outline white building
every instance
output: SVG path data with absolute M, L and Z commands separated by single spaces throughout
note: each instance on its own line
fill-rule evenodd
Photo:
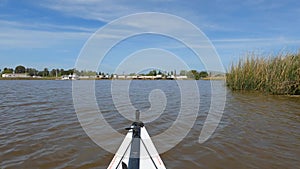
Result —
M 118 79 L 125 79 L 128 78 L 124 75 L 120 75 L 119 74 Z
M 8 73 L 6 74 L 2 74 L 2 77 L 5 78 L 29 78 L 30 76 L 29 77 L 27 73 Z
M 63 80 L 77 80 L 78 78 L 79 77 L 75 74 L 71 75 L 72 74 L 68 75 L 64 75 L 60 78 Z
M 186 76 L 176 76 L 177 81 L 178 80 L 182 80 L 187 79 L 189 78 Z

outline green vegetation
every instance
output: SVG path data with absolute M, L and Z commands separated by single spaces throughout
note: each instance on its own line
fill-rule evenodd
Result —
M 164 74 L 160 71 L 155 70 L 151 70 L 151 72 L 150 70 L 148 74 L 145 75 L 150 76 L 162 75 Z
M 195 70 L 191 70 L 189 74 L 188 74 L 190 78 L 193 77 L 194 77 L 195 80 L 199 80 L 201 78 L 206 78 L 208 75 L 208 73 L 203 71 L 199 72 Z
M 197 72 L 199 71 L 196 70 L 192 70 L 188 71 L 184 70 L 181 70 L 180 73 L 181 76 L 184 76 L 185 75 L 189 78 L 197 80 L 202 79 L 208 77 L 208 72 L 204 71 Z
M 25 73 L 26 69 L 24 66 L 20 65 L 15 68 L 15 73 Z
M 138 76 L 136 75 L 145 76 L 154 76 L 161 75 L 162 79 L 174 79 L 175 77 L 182 76 L 186 76 L 188 80 L 189 79 L 196 79 L 194 80 L 204 79 L 208 77 L 208 72 L 204 71 L 191 70 L 189 71 L 185 70 L 181 70 L 179 74 L 176 73 L 176 70 L 168 72 L 169 71 L 165 71 L 152 69 L 147 72 L 143 72 L 138 74 L 134 73 L 130 73 L 129 76 Z
M 74 69 L 70 69 L 66 70 L 62 69 L 55 69 L 49 70 L 48 68 L 44 68 L 44 69 L 40 71 L 34 68 L 27 68 L 21 65 L 19 65 L 14 69 L 5 67 L 1 73 L 1 68 L 0 71 L 0 75 L 3 74 L 10 74 L 14 73 L 19 74 L 24 74 L 24 73 L 31 77 L 36 76 L 43 77 L 43 79 L 52 79 L 56 77 L 60 77 L 66 75 L 74 74 L 75 73 L 80 76 L 93 76 L 97 75 L 97 73 L 92 71 L 78 71 Z M 23 78 L 19 78 L 17 79 L 21 79 Z M 15 78 L 10 78 L 13 79 Z
M 273 94 L 284 95 L 300 95 L 300 53 L 295 54 L 290 54 L 280 55 L 273 57 L 260 57 L 256 55 L 252 54 L 247 56 L 246 59 L 240 59 L 238 63 L 232 65 L 226 76 L 227 86 L 233 90 L 251 90 L 260 91 Z
M 4 68 L 3 72 L 2 73 L 2 74 L 9 73 L 13 73 L 14 70 L 11 68 Z
M 0 79 L 20 80 L 25 79 L 47 79 L 48 80 L 60 78 L 63 76 L 66 76 L 76 74 L 76 76 L 86 79 L 113 79 L 119 75 L 105 73 L 103 72 L 98 72 L 86 70 L 81 70 L 81 71 L 74 69 L 65 70 L 63 69 L 54 69 L 50 70 L 47 68 L 42 69 L 44 70 L 38 70 L 34 68 L 27 68 L 21 65 L 17 65 L 14 69 L 5 67 L 1 73 L 1 68 L 0 71 Z M 196 79 L 194 80 L 204 79 L 209 76 L 208 72 L 204 71 L 190 70 L 189 71 L 185 70 L 181 70 L 179 74 L 179 76 L 176 72 L 176 70 L 172 71 L 169 72 L 160 70 L 150 69 L 147 73 L 147 71 L 142 72 L 138 74 L 134 73 L 129 74 L 129 76 L 157 76 L 156 80 L 157 79 L 172 79 L 172 80 L 177 78 L 182 79 Z M 3 74 L 7 74 L 6 77 L 1 78 Z M 15 74 L 13 75 L 8 75 L 10 74 Z

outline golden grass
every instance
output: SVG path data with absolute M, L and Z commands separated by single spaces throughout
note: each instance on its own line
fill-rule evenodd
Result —
M 271 57 L 264 57 L 253 54 L 246 56 L 246 59 L 240 59 L 237 64 L 232 64 L 230 69 L 226 76 L 227 86 L 233 90 L 252 90 L 261 91 L 273 94 L 298 95 L 300 94 L 300 53 L 295 54 L 291 54 L 279 55 Z

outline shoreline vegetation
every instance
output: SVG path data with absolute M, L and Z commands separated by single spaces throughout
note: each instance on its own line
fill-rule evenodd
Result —
M 185 70 L 181 70 L 180 73 L 176 73 L 176 70 L 168 72 L 167 71 L 153 70 L 145 71 L 138 74 L 134 73 L 118 75 L 119 74 L 109 74 L 109 73 L 81 70 L 81 71 L 74 69 L 65 70 L 63 69 L 53 69 L 49 72 L 48 67 L 41 71 L 39 71 L 33 68 L 26 68 L 22 65 L 18 65 L 15 69 L 11 68 L 5 68 L 1 73 L 0 69 L 0 80 L 201 80 L 199 79 L 206 80 L 225 80 L 225 73 L 211 72 L 192 70 L 189 71 Z
M 149 78 L 123 78 L 125 79 L 119 78 L 98 78 L 90 77 L 75 79 L 78 80 L 224 80 L 226 79 L 225 76 L 213 76 L 211 77 L 205 77 L 197 79 L 193 78 L 189 78 L 179 79 L 181 78 L 176 79 L 176 77 L 174 78 L 157 78 L 153 79 Z M 60 77 L 56 78 L 57 77 L 42 77 L 38 78 L 34 77 L 9 77 L 11 78 L 0 77 L 0 80 L 65 80 Z M 71 80 L 73 79 L 69 79 L 67 80 Z
M 266 57 L 258 55 L 252 54 L 247 55 L 244 59 L 240 59 L 236 64 L 232 64 L 231 67 L 226 75 L 226 83 L 228 87 L 232 90 L 237 91 L 258 91 L 271 94 L 278 95 L 300 95 L 300 52 L 293 54 L 280 54 L 276 56 Z
M 80 80 L 195 80 L 194 78 L 178 79 L 170 79 L 166 78 L 160 79 L 122 79 L 106 78 L 85 78 L 83 79 L 77 79 Z M 4 78 L 0 77 L 0 80 L 63 80 L 60 78 L 51 77 L 43 78 L 45 77 L 39 78 L 35 78 L 31 77 L 25 78 Z M 197 79 L 198 80 L 226 80 L 225 76 L 221 77 L 208 77 Z

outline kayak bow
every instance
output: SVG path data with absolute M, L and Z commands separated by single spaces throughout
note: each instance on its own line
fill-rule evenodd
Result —
M 112 160 L 108 168 L 109 169 L 166 169 L 166 168 L 157 151 L 143 123 L 144 122 L 139 121 L 139 112 L 137 109 L 136 114 L 136 119 L 130 127 L 125 129 L 129 131 L 128 132 L 124 139 L 122 143 Z

